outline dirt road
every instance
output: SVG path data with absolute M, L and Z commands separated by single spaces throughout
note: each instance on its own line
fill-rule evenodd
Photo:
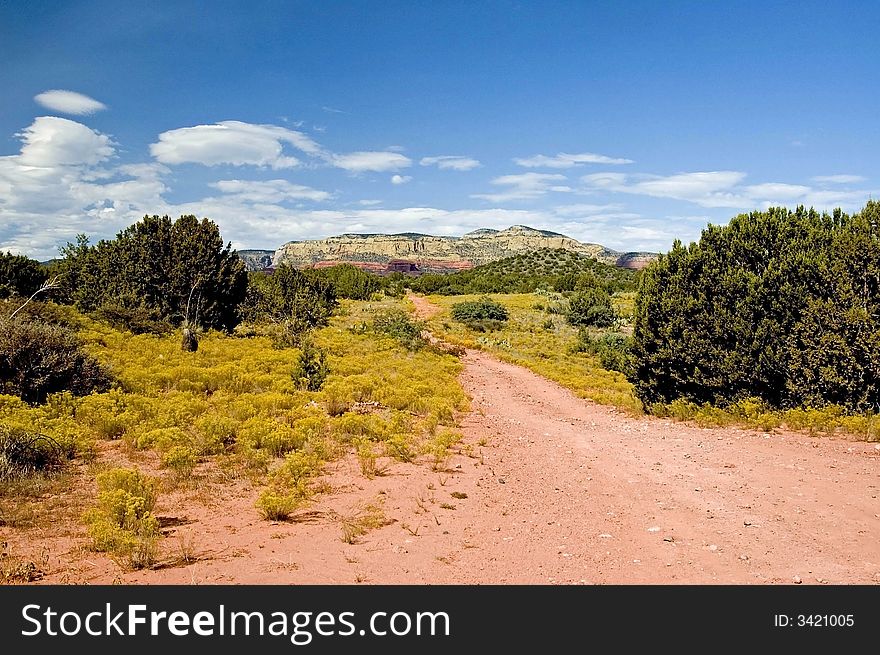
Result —
M 789 582 L 880 583 L 880 445 L 799 434 L 767 434 L 737 429 L 703 429 L 665 420 L 627 417 L 608 407 L 581 400 L 563 388 L 520 367 L 504 363 L 482 352 L 467 352 L 462 383 L 474 400 L 473 411 L 463 424 L 467 437 L 488 438 L 492 446 L 480 476 L 481 516 L 474 516 L 468 535 L 481 549 L 479 576 L 468 567 L 467 581 L 650 583 L 742 583 Z M 420 314 L 425 317 L 435 310 L 422 298 L 413 298 Z

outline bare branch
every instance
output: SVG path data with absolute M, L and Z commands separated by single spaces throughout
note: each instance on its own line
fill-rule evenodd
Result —
M 9 316 L 10 320 L 20 311 L 32 301 L 33 301 L 36 296 L 42 293 L 55 289 L 59 287 L 58 280 L 61 274 L 53 276 L 52 280 L 47 281 L 36 291 L 20 306 Z

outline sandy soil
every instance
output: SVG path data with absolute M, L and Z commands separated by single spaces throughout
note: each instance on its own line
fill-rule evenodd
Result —
M 172 565 L 176 550 L 189 553 L 196 561 L 148 571 L 125 572 L 104 557 L 82 551 L 76 534 L 51 542 L 46 532 L 0 530 L 19 552 L 50 543 L 44 582 L 219 583 L 831 583 L 880 583 L 880 445 L 842 439 L 776 432 L 768 434 L 732 428 L 704 429 L 666 420 L 631 417 L 581 399 L 546 379 L 477 351 L 466 352 L 461 383 L 473 399 L 472 411 L 462 418 L 464 451 L 450 459 L 446 471 L 434 472 L 426 461 L 414 464 L 389 463 L 385 475 L 366 480 L 354 458 L 333 463 L 326 477 L 331 489 L 292 522 L 271 524 L 259 518 L 253 505 L 259 491 L 238 479 L 199 496 L 200 502 L 183 492 L 165 497 L 157 508 L 166 525 L 165 560 Z M 369 531 L 352 544 L 343 541 L 343 525 L 370 503 L 381 506 L 388 525 Z M 424 317 L 436 308 L 415 297 L 417 309 Z

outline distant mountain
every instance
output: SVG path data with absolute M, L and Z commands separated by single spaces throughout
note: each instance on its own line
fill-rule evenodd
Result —
M 444 237 L 414 233 L 392 234 L 344 234 L 319 240 L 288 242 L 273 253 L 272 265 L 277 266 L 284 263 L 301 268 L 327 265 L 345 262 L 375 266 L 398 260 L 415 263 L 420 270 L 445 272 L 466 269 L 514 255 L 545 249 L 563 249 L 591 257 L 602 262 L 627 268 L 641 269 L 657 257 L 657 253 L 635 252 L 621 253 L 598 244 L 584 243 L 559 233 L 517 225 L 504 230 L 479 229 L 459 237 Z

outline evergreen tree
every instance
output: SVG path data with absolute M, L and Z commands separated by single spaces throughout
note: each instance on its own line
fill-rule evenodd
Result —
M 0 252 L 0 299 L 16 296 L 28 297 L 40 288 L 47 279 L 47 271 L 36 261 L 24 256 Z
M 722 405 L 749 397 L 758 397 L 774 407 L 817 406 L 832 403 L 861 411 L 879 406 L 880 398 L 880 241 L 878 203 L 870 202 L 861 213 L 851 217 L 838 210 L 830 215 L 799 207 L 794 211 L 778 208 L 736 216 L 727 227 L 708 226 L 698 242 L 686 247 L 676 241 L 671 251 L 644 271 L 635 309 L 632 379 L 637 393 L 647 405 L 679 398 Z
M 174 221 L 167 216 L 145 216 L 142 220 L 120 232 L 114 240 L 102 240 L 92 247 L 83 235 L 64 249 L 65 259 L 59 266 L 64 297 L 83 311 L 92 311 L 102 307 L 154 310 L 162 318 L 178 325 L 188 320 L 209 328 L 231 330 L 238 322 L 238 307 L 246 294 L 247 276 L 244 265 L 229 244 L 224 245 L 217 225 L 207 219 L 200 220 L 189 214 Z M 193 315 L 185 316 L 188 304 Z

